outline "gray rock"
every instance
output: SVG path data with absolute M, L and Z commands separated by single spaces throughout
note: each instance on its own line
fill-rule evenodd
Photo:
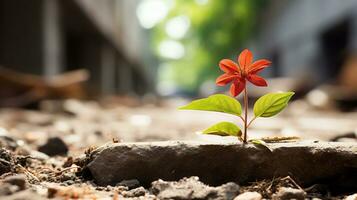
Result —
M 72 180 L 72 181 L 76 179 L 76 177 L 74 173 L 70 172 L 64 172 L 66 173 L 62 173 L 59 177 L 59 178 L 62 182 Z
M 303 190 L 299 189 L 296 189 L 288 187 L 281 187 L 276 194 L 273 195 L 272 199 L 275 200 L 289 200 L 293 199 L 298 200 L 304 200 L 306 196 L 306 194 Z
M 201 182 L 200 182 L 198 177 L 192 177 L 188 178 L 184 178 L 176 182 L 168 182 L 161 180 L 156 181 L 152 183 L 151 191 L 160 199 L 173 199 L 177 200 L 192 199 L 223 199 L 221 200 L 229 199 L 233 199 L 239 192 L 239 186 L 234 183 L 228 183 L 218 187 L 212 187 L 208 186 Z
M 241 194 L 234 198 L 234 200 L 262 200 L 262 195 L 260 193 L 256 192 L 245 192 Z
M 334 187 L 340 186 L 357 188 L 357 175 L 354 171 L 357 167 L 357 143 L 321 142 L 301 142 L 268 144 L 271 151 L 266 148 L 261 148 L 250 144 L 245 145 L 234 143 L 211 143 L 189 142 L 155 142 L 151 143 L 122 143 L 108 144 L 98 149 L 91 155 L 87 166 L 98 185 L 114 185 L 123 180 L 136 179 L 145 186 L 158 179 L 175 181 L 184 177 L 197 176 L 206 184 L 219 185 L 230 181 L 244 184 L 253 181 L 276 177 L 284 177 L 289 175 L 300 184 L 307 186 L 314 184 L 320 180 L 334 180 Z
M 22 174 L 18 174 L 20 175 L 15 175 L 7 177 L 4 179 L 4 183 L 9 183 L 9 184 L 18 186 L 20 190 L 23 190 L 27 188 L 26 176 Z
M 57 137 L 52 137 L 54 138 L 49 138 L 46 143 L 38 148 L 39 151 L 44 153 L 50 156 L 62 155 L 66 155 L 68 152 L 68 148 L 64 141 L 61 138 Z
M 240 186 L 233 182 L 229 182 L 227 183 L 215 188 L 218 190 L 218 199 L 232 199 L 239 194 L 239 192 Z
M 146 195 L 149 192 L 143 187 L 139 187 L 128 191 L 123 191 L 122 194 L 124 197 L 138 197 Z
M 132 179 L 130 180 L 124 180 L 120 182 L 117 184 L 115 185 L 118 186 L 124 186 L 130 189 L 132 189 L 136 188 L 140 186 L 140 182 L 136 179 Z
M 30 154 L 31 158 L 37 159 L 42 161 L 46 160 L 50 158 L 47 154 L 34 150 L 30 151 Z

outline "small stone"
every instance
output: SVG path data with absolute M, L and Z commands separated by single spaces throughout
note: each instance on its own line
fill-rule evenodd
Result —
M 345 199 L 346 200 L 357 200 L 357 193 L 355 193 L 355 194 L 347 196 Z
M 239 192 L 239 186 L 234 183 L 228 183 L 218 187 L 211 187 L 199 181 L 199 177 L 192 177 L 188 178 L 184 178 L 176 182 L 167 182 L 162 180 L 154 181 L 151 188 L 152 193 L 156 195 L 160 199 L 174 199 L 178 200 L 189 199 L 233 199 Z
M 245 192 L 241 194 L 234 198 L 234 200 L 262 200 L 262 195 L 260 193 L 256 192 Z
M 306 196 L 306 192 L 300 189 L 296 189 L 288 187 L 280 187 L 277 193 L 273 195 L 273 200 L 288 200 L 293 199 L 300 200 L 304 200 Z
M 115 191 L 121 192 L 123 191 L 127 191 L 130 189 L 128 187 L 124 186 L 116 186 L 115 189 Z
M 42 160 L 40 161 L 48 160 L 50 158 L 47 154 L 40 152 L 36 150 L 32 150 L 31 152 L 30 150 L 30 156 L 35 159 Z
M 138 197 L 143 196 L 149 192 L 143 187 L 139 187 L 128 191 L 123 191 L 122 194 L 124 197 Z
M 68 181 L 64 181 L 63 183 L 68 186 L 71 185 L 75 184 L 76 183 L 72 180 L 66 180 Z
M 9 184 L 18 186 L 20 190 L 22 190 L 26 189 L 27 185 L 26 181 L 26 177 L 24 175 L 20 174 L 21 175 L 16 175 L 7 177 L 4 179 L 4 183 L 9 183 Z
M 120 182 L 117 184 L 115 185 L 118 186 L 124 186 L 130 188 L 128 189 L 132 189 L 136 188 L 140 186 L 140 182 L 136 179 L 133 179 L 129 180 L 124 180 Z
M 230 182 L 225 184 L 215 188 L 218 190 L 218 198 L 229 199 L 234 199 L 235 195 L 236 197 L 239 192 L 240 186 L 233 182 Z
M 73 174 L 74 173 L 69 172 L 61 174 L 60 179 L 62 182 L 72 180 L 73 180 L 77 177 Z
M 39 151 L 44 153 L 50 156 L 62 155 L 66 155 L 68 152 L 68 148 L 64 141 L 61 138 L 57 137 L 52 137 L 54 138 L 49 138 L 46 143 L 38 148 Z
M 95 188 L 96 190 L 100 191 L 104 191 L 105 189 L 105 187 L 99 186 Z

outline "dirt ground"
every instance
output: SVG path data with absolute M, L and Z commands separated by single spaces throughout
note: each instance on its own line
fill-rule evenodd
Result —
M 203 136 L 197 132 L 218 121 L 226 120 L 239 123 L 239 120 L 227 115 L 203 112 L 179 111 L 175 109 L 186 101 L 179 99 L 143 104 L 139 102 L 106 100 L 99 102 L 83 102 L 75 100 L 42 102 L 39 110 L 11 109 L 0 109 L 0 144 L 1 148 L 0 167 L 1 176 L 0 178 L 0 199 L 35 199 L 48 198 L 71 199 L 155 199 L 159 198 L 148 188 L 142 188 L 140 184 L 134 181 L 120 185 L 103 187 L 98 185 L 82 171 L 84 159 L 95 148 L 106 143 L 149 141 L 182 140 L 199 140 L 203 141 L 220 140 L 236 141 L 236 138 L 230 137 Z M 322 111 L 314 110 L 301 102 L 293 102 L 287 111 L 272 119 L 259 119 L 252 127 L 250 134 L 251 138 L 271 136 L 297 136 L 305 140 L 325 140 L 356 141 L 354 134 L 357 129 L 357 112 L 342 113 L 337 111 Z M 289 187 L 297 189 L 303 189 L 306 193 L 306 198 L 310 199 L 314 197 L 322 199 L 343 199 L 347 194 L 333 194 L 322 185 L 314 185 L 308 188 L 301 188 L 291 177 L 278 177 L 273 180 L 261 180 L 239 188 L 240 192 L 251 191 L 257 191 L 265 198 L 271 198 L 282 187 Z M 339 134 L 347 137 L 336 138 Z

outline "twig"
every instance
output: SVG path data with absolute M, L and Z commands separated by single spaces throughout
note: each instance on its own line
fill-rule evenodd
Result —
M 287 176 L 281 179 L 282 180 L 290 180 L 294 186 L 296 186 L 298 189 L 303 190 L 290 176 Z
M 18 167 L 22 170 L 23 170 L 23 172 L 27 175 L 28 175 L 32 178 L 39 182 L 40 181 L 39 178 L 27 169 L 22 166 L 18 164 L 18 165 L 15 166 Z
M 245 120 L 244 119 L 241 115 L 237 116 L 243 121 L 243 124 Z
M 271 143 L 284 142 L 290 141 L 299 140 L 300 138 L 296 136 L 283 136 L 279 137 L 267 137 L 259 139 L 267 143 Z
M 77 166 L 71 166 L 73 167 L 69 167 L 57 172 L 54 173 L 58 174 L 62 174 L 62 173 L 71 169 L 75 169 L 74 168 L 78 169 L 81 167 Z

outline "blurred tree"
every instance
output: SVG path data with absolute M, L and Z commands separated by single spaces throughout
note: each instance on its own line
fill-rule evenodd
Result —
M 186 0 L 184 1 L 174 1 L 169 13 L 166 18 L 157 25 L 153 31 L 153 47 L 160 47 L 163 41 L 175 41 L 178 45 L 182 45 L 184 50 L 184 55 L 172 56 L 175 58 L 168 58 L 162 55 L 166 51 L 179 51 L 179 48 L 155 49 L 167 69 L 163 70 L 165 73 L 160 75 L 163 80 L 169 78 L 183 90 L 187 92 L 192 92 L 197 91 L 201 83 L 207 80 L 214 80 L 219 73 L 219 69 L 216 64 L 222 59 L 230 56 L 235 60 L 236 54 L 244 48 L 243 44 L 254 32 L 254 28 L 257 21 L 257 16 L 266 1 L 262 0 Z M 189 28 L 183 37 L 173 38 L 173 33 L 180 33 L 180 27 L 175 27 L 175 23 L 170 23 L 179 17 L 187 17 L 189 24 Z

